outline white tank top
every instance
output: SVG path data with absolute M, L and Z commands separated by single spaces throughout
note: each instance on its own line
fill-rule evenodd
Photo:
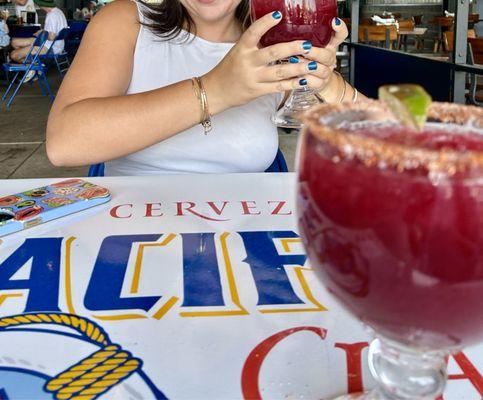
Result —
M 106 163 L 105 176 L 128 175 L 155 175 L 165 173 L 213 173 L 262 172 L 270 166 L 276 155 L 278 147 L 278 139 L 277 130 L 270 120 L 271 114 L 275 111 L 282 96 L 274 94 L 259 98 L 245 105 L 229 109 L 212 117 L 213 129 L 208 135 L 204 134 L 203 128 L 199 125 L 179 133 L 170 138 L 138 152 Z M 170 41 L 162 40 L 145 27 L 141 25 L 136 44 L 132 77 L 127 94 L 139 93 L 156 89 L 197 76 L 203 75 L 215 67 L 233 47 L 233 43 L 213 43 L 183 31 L 182 37 Z M 190 39 L 184 40 L 188 34 Z M 143 21 L 142 13 L 139 20 Z M 184 118 L 181 113 L 178 118 Z M 141 130 L 137 135 L 143 135 Z

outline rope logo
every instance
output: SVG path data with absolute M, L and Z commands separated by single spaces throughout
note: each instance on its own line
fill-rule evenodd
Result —
M 142 370 L 142 361 L 111 341 L 107 333 L 96 323 L 76 315 L 57 313 L 37 313 L 35 314 L 23 314 L 0 318 L 0 400 L 24 398 L 67 400 L 92 400 L 104 397 L 109 398 L 109 391 L 115 388 L 115 398 L 138 399 L 163 399 L 167 398 L 154 385 Z

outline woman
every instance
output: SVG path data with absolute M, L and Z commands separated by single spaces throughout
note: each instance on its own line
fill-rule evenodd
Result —
M 335 35 L 327 47 L 321 50 L 301 41 L 279 44 L 263 49 L 257 48 L 261 36 L 281 20 L 281 12 L 270 13 L 248 27 L 249 0 L 165 0 L 154 7 L 126 0 L 117 0 L 100 11 L 89 25 L 75 60 L 60 89 L 49 117 L 47 132 L 47 152 L 52 163 L 58 166 L 73 166 L 106 162 L 106 175 L 145 175 L 171 172 L 192 173 L 219 173 L 264 171 L 274 160 L 278 146 L 277 130 L 270 121 L 270 115 L 276 110 L 285 92 L 305 84 L 318 90 L 327 101 L 351 100 L 356 92 L 331 71 L 336 62 L 335 51 L 348 34 L 345 25 L 338 19 L 333 21 Z M 286 65 L 269 65 L 272 61 L 297 56 L 303 56 Z M 212 122 L 213 130 L 206 135 L 199 124 Z

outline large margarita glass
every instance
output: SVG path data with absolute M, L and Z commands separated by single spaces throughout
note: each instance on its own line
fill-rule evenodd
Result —
M 483 339 L 483 110 L 478 108 L 434 103 L 430 106 L 428 122 L 420 132 L 411 131 L 398 123 L 383 103 L 373 101 L 360 104 L 327 105 L 319 107 L 309 114 L 299 150 L 298 205 L 299 226 L 310 261 L 318 276 L 334 296 L 354 315 L 374 330 L 378 338 L 370 345 L 369 366 L 379 386 L 374 393 L 359 396 L 368 399 L 435 399 L 443 391 L 446 380 L 446 355 Z

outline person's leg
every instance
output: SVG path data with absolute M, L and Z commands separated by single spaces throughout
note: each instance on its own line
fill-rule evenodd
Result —
M 30 47 L 33 43 L 35 40 L 35 38 L 13 38 L 11 41 L 11 46 L 15 49 L 19 49 L 25 47 Z
M 31 47 L 22 47 L 24 48 L 19 48 L 11 52 L 10 56 L 13 61 L 19 63 L 23 62 L 29 52 L 30 48 Z
M 27 55 L 29 51 L 31 46 L 35 40 L 35 38 L 29 38 L 25 39 L 17 38 L 12 40 L 12 46 L 15 49 L 11 52 L 10 56 L 13 61 L 19 63 L 23 61 Z

